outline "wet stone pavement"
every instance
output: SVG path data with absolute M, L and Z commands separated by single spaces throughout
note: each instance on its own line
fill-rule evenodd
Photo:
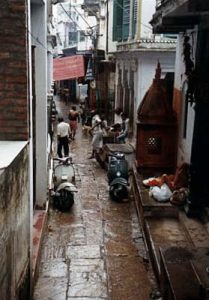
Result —
M 75 195 L 75 202 L 70 212 L 63 213 L 50 208 L 47 228 L 43 243 L 39 273 L 34 290 L 34 300 L 100 300 L 104 299 L 113 300 L 150 300 L 150 294 L 155 288 L 154 276 L 147 260 L 147 255 L 133 200 L 132 197 L 127 203 L 115 203 L 109 198 L 106 171 L 101 168 L 95 159 L 88 159 L 91 152 L 91 139 L 83 133 L 80 125 L 74 141 L 70 145 L 70 151 L 73 155 L 76 172 L 76 184 L 79 192 Z M 63 102 L 57 101 L 58 111 L 66 115 L 69 108 Z

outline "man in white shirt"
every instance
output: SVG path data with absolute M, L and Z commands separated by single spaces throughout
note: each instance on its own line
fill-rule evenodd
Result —
M 57 150 L 58 157 L 61 158 L 63 157 L 62 152 L 62 148 L 64 149 L 64 153 L 65 157 L 69 155 L 69 145 L 68 147 L 69 137 L 70 133 L 71 133 L 69 124 L 65 122 L 64 121 L 63 117 L 59 117 L 58 119 L 57 132 L 57 139 L 58 143 Z
M 126 114 L 127 113 L 121 113 L 121 117 L 122 121 L 121 126 L 121 131 L 119 135 L 116 139 L 118 143 L 125 143 L 127 136 L 128 138 L 129 128 L 129 119 Z

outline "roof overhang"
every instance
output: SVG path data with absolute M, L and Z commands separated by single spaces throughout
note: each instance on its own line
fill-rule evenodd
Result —
M 161 0 L 158 5 L 152 19 L 150 23 L 153 27 L 154 33 L 176 33 L 190 29 L 194 28 L 194 26 L 199 24 L 203 20 L 209 18 L 209 1 L 201 0 L 182 0 L 178 1 L 166 0 Z

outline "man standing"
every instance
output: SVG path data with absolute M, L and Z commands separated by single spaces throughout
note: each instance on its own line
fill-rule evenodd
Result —
M 117 142 L 120 143 L 125 143 L 127 136 L 128 138 L 129 128 L 129 119 L 127 115 L 125 114 L 127 113 L 121 113 L 121 117 L 122 121 L 121 126 L 121 131 L 119 135 L 119 136 L 116 137 Z
M 69 112 L 68 119 L 69 117 L 69 121 L 72 137 L 73 141 L 74 140 L 76 132 L 78 125 L 78 120 L 79 114 L 76 109 L 76 106 L 73 105 Z
M 57 139 L 58 143 L 57 150 L 58 157 L 60 158 L 64 157 L 62 155 L 62 147 L 64 150 L 64 154 L 66 158 L 69 154 L 69 147 L 68 143 L 69 141 L 69 137 L 70 133 L 71 133 L 69 124 L 65 122 L 64 121 L 63 117 L 59 117 L 58 119 L 57 132 Z
M 92 141 L 92 153 L 90 157 L 88 158 L 94 158 L 97 151 L 102 148 L 103 140 L 102 120 L 101 119 L 99 115 L 94 109 L 91 113 L 93 117 L 92 118 L 92 127 L 90 131 L 90 134 L 93 136 Z

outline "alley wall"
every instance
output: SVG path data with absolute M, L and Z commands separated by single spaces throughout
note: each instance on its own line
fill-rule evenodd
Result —
M 0 275 L 0 299 L 30 299 L 28 298 L 20 298 L 21 294 L 29 291 L 28 286 L 28 280 L 27 276 L 29 273 L 29 252 L 30 240 L 29 203 L 28 178 L 29 157 L 28 159 L 28 146 L 26 146 L 8 167 L 2 170 L 0 174 L 0 189 L 1 193 L 0 202 L 0 267 L 1 270 Z

